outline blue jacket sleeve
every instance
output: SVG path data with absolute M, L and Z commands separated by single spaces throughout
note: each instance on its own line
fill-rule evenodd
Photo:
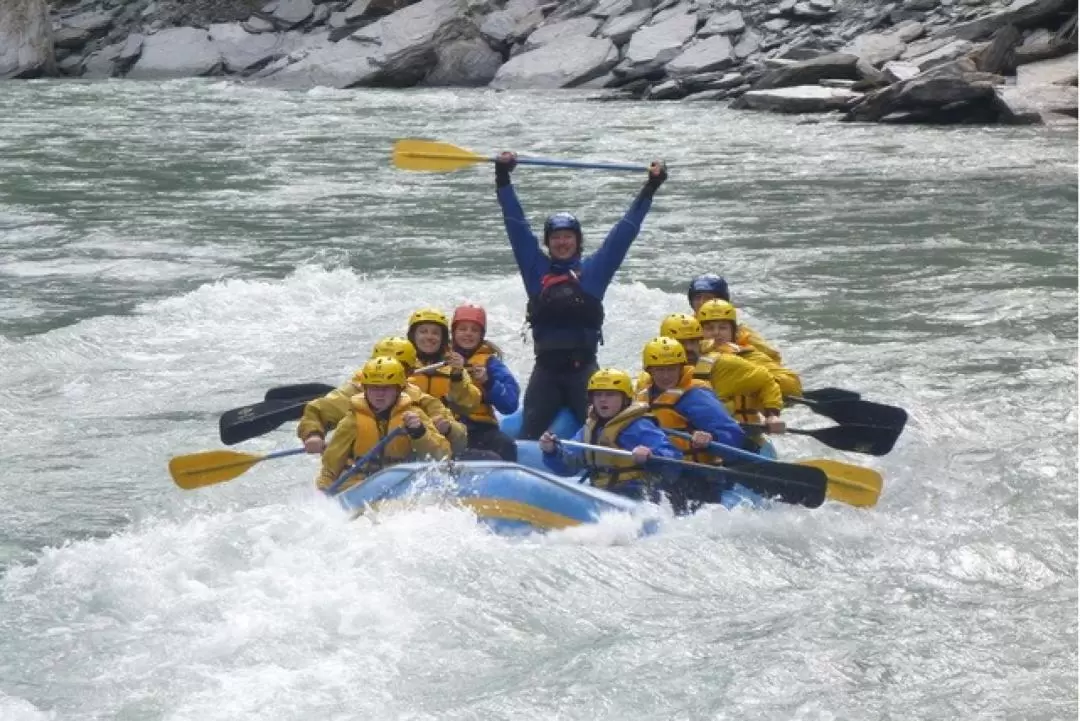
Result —
M 488 376 L 484 389 L 484 401 L 489 403 L 500 413 L 504 415 L 510 415 L 518 409 L 520 394 L 519 385 L 507 366 L 498 358 L 492 356 L 487 359 L 486 368 Z
M 584 451 L 577 448 L 571 448 L 559 445 L 552 454 L 543 453 L 543 461 L 548 468 L 559 475 L 572 475 L 584 468 Z M 573 436 L 572 440 L 579 442 L 584 440 L 584 425 Z
M 540 293 L 541 279 L 547 272 L 548 260 L 541 250 L 539 242 L 530 227 L 512 184 L 497 188 L 497 198 L 502 211 L 504 223 L 516 262 L 523 279 L 527 295 L 533 297 Z
M 738 423 L 731 417 L 726 408 L 713 393 L 703 388 L 693 388 L 683 394 L 674 408 L 696 428 L 710 433 L 716 442 L 741 448 L 745 435 Z
M 682 454 L 669 440 L 667 436 L 655 422 L 644 418 L 639 418 L 629 425 L 619 434 L 618 441 L 619 446 L 625 450 L 631 450 L 640 445 L 650 448 L 655 456 L 682 460 Z
M 601 247 L 584 259 L 581 283 L 584 290 L 591 295 L 602 300 L 615 274 L 622 263 L 630 246 L 638 234 L 652 203 L 652 193 L 643 189 L 623 216 L 609 232 Z

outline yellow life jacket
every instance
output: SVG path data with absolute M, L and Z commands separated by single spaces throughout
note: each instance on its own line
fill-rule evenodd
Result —
M 483 402 L 470 413 L 466 415 L 468 420 L 480 423 L 493 424 L 497 425 L 498 421 L 494 409 L 491 404 Z M 486 342 L 482 342 L 467 360 L 466 366 L 486 367 L 489 358 L 499 354 Z M 480 390 L 483 395 L 484 390 L 481 386 Z
M 720 401 L 724 403 L 729 412 L 736 421 L 742 424 L 757 424 L 761 422 L 760 410 L 764 407 L 758 393 L 739 393 L 737 389 L 718 382 L 724 380 L 714 376 L 714 367 L 724 353 L 738 357 L 737 353 L 731 352 L 711 351 L 702 354 L 694 370 L 694 378 L 708 382 Z M 723 347 L 731 348 L 734 344 L 719 344 Z
M 712 386 L 707 382 L 694 377 L 695 371 L 694 367 L 687 365 L 683 369 L 679 382 L 675 387 L 661 392 L 654 397 L 650 397 L 651 381 L 637 391 L 636 402 L 647 403 L 661 428 L 676 430 L 691 433 L 698 429 L 684 416 L 676 410 L 676 405 L 689 389 L 700 388 L 712 392 Z M 692 450 L 689 441 L 675 437 L 668 438 L 687 458 L 699 463 L 720 464 L 722 460 L 705 451 Z
M 421 374 L 411 375 L 407 380 L 423 392 L 444 401 L 448 398 L 450 392 L 451 380 L 450 376 L 452 371 L 447 365 Z
M 387 420 L 378 419 L 362 394 L 355 395 L 350 400 L 356 423 L 356 435 L 349 464 L 353 463 L 367 453 L 392 430 L 403 426 L 402 415 L 413 407 L 414 403 L 406 392 L 402 392 L 392 409 Z M 365 476 L 372 471 L 407 460 L 411 452 L 411 443 L 408 435 L 404 434 L 397 437 L 384 447 L 379 457 L 373 460 L 364 473 Z
M 595 412 L 591 411 L 585 424 L 583 436 L 586 442 L 606 447 L 624 450 L 618 444 L 618 436 L 628 425 L 639 418 L 650 417 L 648 405 L 643 403 L 633 403 L 601 426 Z M 633 458 L 602 454 L 591 451 L 585 451 L 585 463 L 595 471 L 591 475 L 592 483 L 595 487 L 604 488 L 630 481 L 641 479 L 644 475 L 643 469 L 634 463 Z

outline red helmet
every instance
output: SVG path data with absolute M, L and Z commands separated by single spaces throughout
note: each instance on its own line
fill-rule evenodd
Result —
M 453 328 L 458 322 L 465 321 L 469 321 L 477 323 L 482 329 L 486 331 L 486 311 L 481 307 L 473 305 L 462 305 L 455 309 L 451 325 Z

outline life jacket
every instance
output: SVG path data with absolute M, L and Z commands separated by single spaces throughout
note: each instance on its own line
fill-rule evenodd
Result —
M 491 403 L 483 402 L 471 412 L 465 415 L 466 419 L 472 422 L 497 425 L 498 421 Z M 489 359 L 493 356 L 498 356 L 497 351 L 486 342 L 482 342 L 466 360 L 466 366 L 486 367 Z M 483 395 L 485 390 L 481 385 L 480 390 Z
M 686 365 L 677 385 L 652 397 L 651 392 L 651 377 L 647 385 L 640 386 L 635 401 L 648 404 L 661 428 L 681 431 L 692 434 L 696 429 L 701 431 L 675 408 L 687 391 L 697 388 L 713 392 L 710 383 L 694 377 L 694 367 Z M 670 440 L 687 458 L 696 462 L 714 465 L 721 463 L 721 459 L 705 451 L 692 450 L 689 441 L 672 436 Z
M 618 437 L 626 427 L 639 418 L 650 417 L 648 404 L 633 403 L 602 425 L 595 412 L 591 412 L 585 424 L 583 436 L 587 442 L 597 445 L 624 450 L 618 444 Z M 585 461 L 587 466 L 594 470 L 591 476 L 593 486 L 604 488 L 643 478 L 644 474 L 642 467 L 635 464 L 632 458 L 619 456 L 611 456 L 590 451 L 585 451 Z
M 580 270 L 570 270 L 564 273 L 548 273 L 541 278 L 541 292 L 529 298 L 527 309 L 527 322 L 531 325 L 536 355 L 556 351 L 577 351 L 594 356 L 602 341 L 602 328 L 604 320 L 604 312 L 601 300 L 585 292 L 580 283 Z
M 724 404 L 734 419 L 741 424 L 757 424 L 761 423 L 760 411 L 763 405 L 756 394 L 735 394 L 716 387 L 712 385 L 713 367 L 722 352 L 712 351 L 701 355 L 694 369 L 693 375 L 695 379 L 705 381 L 711 389 Z
M 413 407 L 414 403 L 406 392 L 402 392 L 390 412 L 388 419 L 380 419 L 370 407 L 363 395 L 356 395 L 350 401 L 356 424 L 356 436 L 349 461 L 350 465 L 367 453 L 383 438 L 391 431 L 403 426 L 402 415 Z M 361 477 L 368 475 L 375 470 L 407 460 L 412 451 L 409 435 L 405 434 L 396 438 L 384 447 L 379 457 L 366 466 Z
M 447 365 L 421 374 L 414 374 L 408 377 L 408 382 L 416 387 L 422 392 L 446 402 L 449 396 L 451 383 L 451 370 Z

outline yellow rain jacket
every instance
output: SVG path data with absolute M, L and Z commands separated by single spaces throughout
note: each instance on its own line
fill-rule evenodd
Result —
M 760 413 L 767 410 L 779 412 L 783 406 L 783 397 L 779 386 L 767 369 L 731 353 L 719 353 L 714 351 L 702 355 L 695 368 L 694 377 L 709 382 L 717 396 L 725 405 L 738 423 L 761 423 Z
M 735 341 L 741 346 L 752 346 L 773 360 L 778 363 L 782 363 L 781 353 L 772 346 L 759 334 L 751 328 L 743 324 L 737 326 Z
M 344 384 L 327 395 L 306 404 L 297 431 L 298 437 L 303 441 L 313 434 L 324 436 L 351 412 L 350 399 L 357 394 L 362 394 L 362 376 L 358 371 L 353 380 Z M 404 391 L 431 419 L 444 418 L 451 424 L 447 436 L 455 453 L 463 451 L 467 445 L 467 429 L 439 399 L 423 392 L 410 381 L 405 387 Z
M 657 420 L 661 428 L 681 431 L 691 433 L 698 429 L 693 426 L 688 419 L 678 412 L 675 407 L 685 392 L 693 388 L 712 389 L 708 382 L 694 377 L 695 369 L 691 366 L 685 366 L 678 384 L 650 399 L 651 378 L 648 373 L 642 372 L 637 379 L 635 402 L 649 405 L 652 414 Z M 707 452 L 692 449 L 689 441 L 675 437 L 669 437 L 670 442 L 683 453 L 687 460 L 714 465 L 722 463 L 722 459 Z
M 645 473 L 643 468 L 635 463 L 631 457 L 611 456 L 590 451 L 584 451 L 585 464 L 597 470 L 591 475 L 592 486 L 606 488 L 633 480 L 641 479 Z M 586 442 L 596 445 L 623 450 L 617 443 L 618 436 L 628 425 L 639 418 L 650 415 L 649 405 L 642 403 L 633 403 L 605 423 L 597 434 L 598 418 L 591 409 L 583 429 L 583 437 Z
M 796 372 L 785 367 L 776 360 L 752 345 L 718 344 L 707 340 L 702 347 L 702 353 L 715 352 L 733 353 L 738 356 L 767 369 L 779 386 L 784 396 L 800 396 L 802 392 L 801 378 Z
M 435 370 L 410 376 L 409 381 L 417 386 L 422 392 L 439 399 L 457 414 L 469 414 L 480 406 L 483 400 L 482 391 L 472 381 L 468 373 L 463 372 L 458 380 L 451 377 L 452 370 L 446 365 Z
M 363 395 L 355 395 L 350 400 L 350 412 L 339 424 L 322 456 L 322 466 L 316 482 L 319 489 L 328 489 L 345 469 L 369 451 L 392 430 L 403 426 L 402 416 L 408 411 L 418 412 L 425 427 L 425 435 L 415 439 L 408 435 L 398 436 L 383 449 L 380 457 L 368 466 L 368 472 L 416 458 L 447 459 L 452 451 L 446 438 L 438 432 L 431 420 L 406 392 L 402 392 L 386 420 L 379 419 L 369 406 Z M 347 480 L 340 490 L 346 489 L 363 481 L 368 473 L 360 473 Z

